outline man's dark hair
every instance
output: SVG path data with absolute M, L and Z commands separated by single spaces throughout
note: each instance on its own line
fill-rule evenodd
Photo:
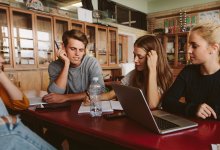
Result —
M 63 34 L 62 39 L 64 46 L 65 48 L 68 44 L 68 41 L 70 38 L 81 41 L 83 43 L 84 43 L 86 49 L 87 43 L 88 45 L 88 40 L 85 34 L 82 32 L 81 31 L 72 29 L 72 30 L 65 31 Z

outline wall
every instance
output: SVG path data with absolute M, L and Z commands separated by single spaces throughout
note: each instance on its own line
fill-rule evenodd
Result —
M 220 9 L 220 0 L 219 1 L 209 2 L 209 3 L 193 5 L 185 7 L 181 7 L 178 9 L 173 9 L 161 11 L 156 12 L 152 13 L 149 13 L 147 17 L 148 17 L 148 32 L 150 33 L 156 28 L 163 28 L 164 26 L 164 21 L 165 17 L 166 19 L 170 17 L 179 16 L 179 10 L 181 9 L 186 10 L 188 16 L 189 15 L 197 14 L 198 12 L 202 12 L 210 10 L 215 10 Z
M 94 10 L 98 10 L 98 0 L 91 0 L 93 5 Z
M 146 2 L 149 0 L 111 0 L 122 5 L 126 6 L 130 8 L 132 8 L 139 11 L 144 12 L 142 13 L 147 13 L 147 7 L 148 3 Z
M 140 11 L 144 13 L 152 13 L 154 12 L 167 10 L 180 8 L 181 7 L 185 7 L 194 5 L 203 4 L 210 2 L 218 1 L 220 0 L 110 0 L 120 4 L 134 9 Z M 98 7 L 98 0 L 92 0 L 93 5 L 94 9 L 97 9 Z
M 148 2 L 147 8 L 147 12 L 150 13 L 154 12 L 167 10 L 181 8 L 181 7 L 185 7 L 194 5 L 203 4 L 210 2 L 218 1 L 220 0 L 152 0 Z

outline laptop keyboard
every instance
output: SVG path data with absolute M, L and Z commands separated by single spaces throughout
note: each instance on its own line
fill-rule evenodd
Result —
M 166 120 L 158 117 L 156 116 L 154 116 L 154 118 L 159 128 L 162 130 L 173 128 L 180 126 L 176 124 Z

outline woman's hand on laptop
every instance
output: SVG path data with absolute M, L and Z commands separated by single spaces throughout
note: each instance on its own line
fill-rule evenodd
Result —
M 197 117 L 204 119 L 208 118 L 212 116 L 213 116 L 214 119 L 217 119 L 217 116 L 215 112 L 210 106 L 205 103 L 204 103 L 200 105 L 199 104 L 198 110 L 196 114 Z

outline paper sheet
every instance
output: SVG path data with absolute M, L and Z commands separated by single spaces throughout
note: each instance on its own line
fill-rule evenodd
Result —
M 113 110 L 123 110 L 123 109 L 119 101 L 111 100 L 109 101 L 102 101 L 102 111 L 105 112 L 113 112 Z M 84 106 L 82 102 L 81 105 L 78 111 L 78 113 L 89 113 L 90 111 L 90 106 Z
M 220 144 L 211 144 L 212 150 L 220 150 Z
M 111 100 L 110 99 L 110 103 L 113 110 L 123 110 L 123 109 L 119 101 Z

